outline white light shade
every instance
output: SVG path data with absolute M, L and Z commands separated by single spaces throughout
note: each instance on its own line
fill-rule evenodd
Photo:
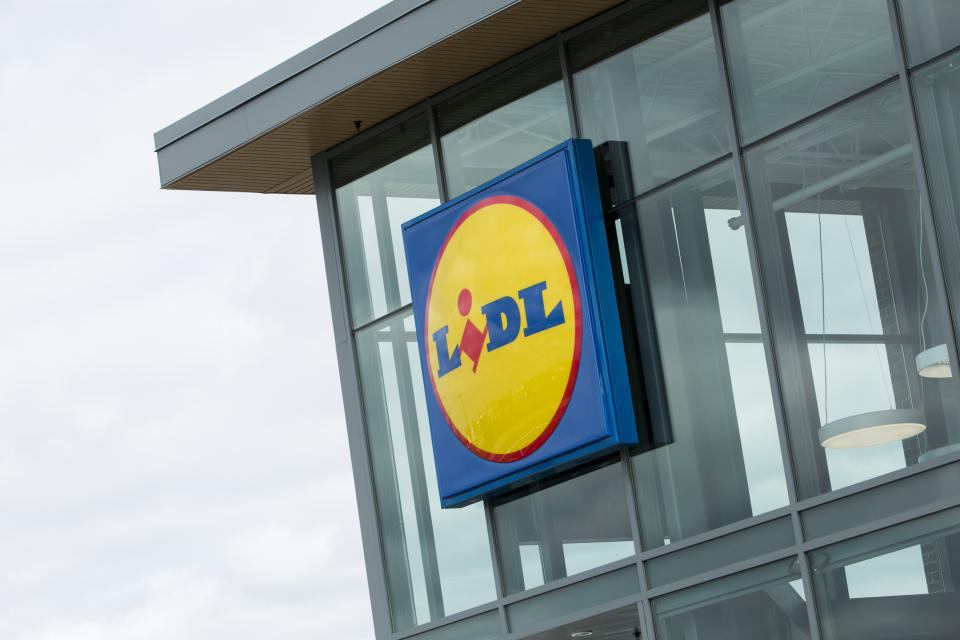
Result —
M 845 449 L 866 447 L 898 441 L 919 434 L 926 429 L 923 413 L 914 409 L 891 409 L 854 415 L 827 423 L 820 428 L 818 433 L 821 445 L 826 448 Z
M 925 350 L 917 354 L 915 361 L 919 375 L 930 378 L 946 378 L 951 377 L 952 373 L 947 346 L 946 344 L 941 344 Z

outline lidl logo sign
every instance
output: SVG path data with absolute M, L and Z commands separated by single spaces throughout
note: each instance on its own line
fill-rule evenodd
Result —
M 427 361 L 432 389 L 449 426 L 465 447 L 482 458 L 496 462 L 519 460 L 535 452 L 551 435 L 567 408 L 577 375 L 582 335 L 579 286 L 569 253 L 555 226 L 533 203 L 516 197 L 499 195 L 481 199 L 459 218 L 442 245 L 431 279 L 426 308 Z M 491 247 L 503 258 L 492 262 Z
M 404 225 L 403 231 L 439 486 L 443 506 L 455 506 L 507 490 L 636 440 L 598 189 L 589 141 L 576 140 L 559 146 L 526 164 Z

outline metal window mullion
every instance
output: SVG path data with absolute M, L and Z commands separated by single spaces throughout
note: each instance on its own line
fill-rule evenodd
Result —
M 400 291 L 398 276 L 396 272 L 396 256 L 394 250 L 388 203 L 385 185 L 379 181 L 374 181 L 371 185 L 371 195 L 374 230 L 379 254 L 380 269 L 386 305 L 389 310 L 401 306 Z M 371 299 L 371 310 L 374 304 Z
M 393 320 L 399 318 L 404 317 L 408 314 L 412 313 L 412 304 L 408 303 L 370 321 L 357 326 L 353 330 L 353 334 L 359 334 L 364 332 L 371 327 L 377 327 L 381 329 L 388 323 Z
M 637 603 L 640 628 L 644 640 L 656 640 L 656 635 L 653 622 L 650 600 L 646 595 L 648 589 L 648 584 L 644 562 L 640 558 L 643 547 L 642 543 L 635 487 L 635 481 L 630 462 L 631 458 L 627 450 L 623 450 L 620 457 L 620 461 L 628 505 L 628 514 L 632 535 L 634 539 L 634 548 L 637 568 L 641 591 L 641 600 Z
M 419 421 L 414 403 L 414 382 L 411 378 L 411 366 L 406 339 L 395 339 L 392 348 L 407 457 L 406 461 L 395 460 L 395 464 L 408 464 L 413 494 L 414 516 L 417 523 L 421 560 L 425 578 L 430 620 L 444 617 L 445 612 L 428 489 L 423 462 L 424 458 L 420 440 Z M 390 329 L 391 333 L 403 331 L 403 320 L 398 318 Z
M 573 80 L 565 39 L 557 35 L 557 45 L 561 68 L 561 72 L 568 114 L 571 136 L 575 138 L 580 138 L 582 133 Z
M 387 578 L 380 533 L 379 515 L 377 511 L 370 447 L 364 426 L 363 405 L 355 339 L 350 329 L 350 314 L 340 236 L 337 226 L 335 200 L 331 183 L 328 157 L 322 154 L 311 159 L 325 267 L 344 406 L 344 410 L 361 534 L 375 634 L 380 639 L 389 638 L 392 630 L 391 611 L 387 589 Z
M 811 638 L 821 636 L 819 613 L 814 591 L 807 553 L 802 547 L 804 541 L 802 522 L 798 511 L 793 511 L 791 515 L 797 545 L 801 547 L 798 551 L 798 564 L 807 605 L 808 624 L 811 632 Z
M 644 563 L 641 559 L 642 544 L 634 476 L 630 462 L 631 458 L 627 450 L 622 450 L 620 458 L 620 463 L 625 486 L 628 514 L 634 545 L 636 564 L 641 591 L 641 600 L 637 603 L 640 628 L 644 640 L 655 640 L 655 633 L 652 621 L 650 603 L 646 595 L 648 585 Z
M 638 611 L 640 619 L 640 627 L 643 640 L 656 640 L 657 636 L 657 631 L 652 606 L 652 601 L 646 594 L 646 586 L 642 584 L 642 598 L 638 605 Z
M 803 533 L 797 505 L 798 499 L 796 475 L 794 471 L 792 452 L 786 425 L 786 416 L 773 338 L 773 327 L 764 291 L 759 259 L 759 251 L 753 223 L 753 209 L 746 174 L 744 157 L 733 97 L 732 78 L 723 34 L 718 0 L 708 0 L 713 31 L 721 67 L 721 85 L 726 106 L 727 123 L 734 156 L 733 163 L 737 192 L 741 199 L 750 266 L 761 327 L 764 348 L 780 446 L 796 546 L 803 543 Z M 813 592 L 811 578 L 805 555 L 801 552 L 798 557 L 802 582 L 806 596 L 806 607 L 811 640 L 820 640 L 819 617 Z
M 493 510 L 488 500 L 483 502 L 484 512 L 495 590 L 498 612 L 501 624 L 501 630 L 503 634 L 509 633 L 509 625 L 505 607 L 503 603 L 504 593 L 504 585 Z M 428 126 L 433 153 L 439 195 L 442 202 L 447 202 L 449 198 L 449 193 L 441 139 L 438 126 L 436 110 L 432 101 L 428 101 L 426 113 L 428 120 Z
M 795 505 L 797 501 L 797 490 L 790 445 L 786 425 L 780 377 L 776 363 L 772 324 L 763 288 L 763 282 L 759 261 L 759 252 L 754 227 L 752 203 L 747 183 L 744 159 L 740 144 L 739 127 L 736 119 L 731 78 L 721 25 L 718 0 L 708 0 L 711 22 L 720 65 L 722 98 L 725 103 L 728 129 L 733 148 L 733 165 L 736 187 L 741 204 L 749 260 L 759 319 L 761 324 L 765 358 L 773 403 L 789 502 Z
M 912 65 L 908 65 L 912 75 L 930 68 L 948 58 L 960 53 L 960 45 L 956 45 L 924 61 L 915 63 Z
M 949 360 L 956 373 L 959 362 L 956 335 L 960 328 L 960 319 L 949 295 L 945 279 L 945 265 L 941 256 L 938 228 L 933 212 L 918 120 L 916 112 L 913 88 L 909 75 L 902 26 L 897 4 L 892 0 L 887 0 L 888 11 L 891 23 L 900 84 L 905 100 L 905 109 L 912 148 L 915 170 L 918 175 L 918 188 L 924 227 L 935 288 L 942 301 L 948 317 L 945 326 L 945 339 Z M 960 397 L 960 376 L 954 374 L 951 378 L 955 393 Z M 921 261 L 920 269 L 924 269 Z
M 484 500 L 483 503 L 487 534 L 493 569 L 497 607 L 500 618 L 502 635 L 507 635 L 510 631 L 506 608 L 503 602 L 505 590 L 502 574 L 502 568 L 499 550 L 499 539 L 496 533 L 494 510 L 489 500 Z
M 366 275 L 369 269 L 365 247 L 362 241 L 356 243 L 353 259 L 355 264 L 363 265 L 361 277 L 348 277 L 346 274 L 351 272 L 344 261 L 345 286 L 350 302 L 349 309 L 345 308 L 350 322 L 356 322 L 355 317 L 361 310 L 369 310 L 369 314 L 373 317 L 373 299 L 369 279 Z M 362 233 L 356 184 L 342 186 L 339 190 L 331 189 L 332 196 L 337 205 L 335 211 L 337 234 L 338 242 L 343 246 L 347 228 L 353 228 L 349 234 L 359 238 Z M 345 197 L 337 198 L 337 191 L 345 192 Z
M 849 105 L 853 104 L 870 95 L 896 83 L 898 79 L 895 74 L 876 83 L 834 102 L 828 106 L 802 117 L 756 139 L 742 143 L 741 151 L 745 153 L 767 145 L 772 141 L 797 131 L 829 114 Z
M 428 103 L 426 112 L 428 120 L 428 127 L 433 153 L 438 191 L 440 197 L 441 203 L 447 202 L 449 198 L 446 170 L 444 163 L 443 152 L 437 120 L 436 110 L 432 101 Z
M 604 210 L 604 216 L 608 219 L 616 219 L 621 218 L 626 210 L 655 195 L 669 191 L 694 176 L 708 171 L 713 168 L 721 165 L 731 159 L 731 153 L 725 153 L 719 157 L 709 161 L 679 175 L 657 184 L 636 195 L 632 195 L 619 201 L 614 205 Z

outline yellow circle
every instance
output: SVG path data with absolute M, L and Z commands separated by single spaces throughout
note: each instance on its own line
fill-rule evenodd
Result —
M 426 335 L 431 382 L 442 410 L 458 438 L 477 455 L 496 461 L 516 460 L 532 453 L 549 437 L 563 413 L 572 391 L 579 359 L 580 337 L 579 293 L 570 257 L 556 229 L 535 206 L 519 198 L 489 197 L 464 214 L 451 231 L 436 263 L 427 302 Z

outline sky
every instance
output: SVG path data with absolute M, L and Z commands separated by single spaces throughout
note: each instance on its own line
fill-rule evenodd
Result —
M 300 2 L 235 0 L 140 2 L 5 0 L 0 3 L 0 639 L 9 640 L 367 639 L 373 637 L 315 204 L 311 196 L 160 191 L 151 134 L 385 3 L 379 0 Z

